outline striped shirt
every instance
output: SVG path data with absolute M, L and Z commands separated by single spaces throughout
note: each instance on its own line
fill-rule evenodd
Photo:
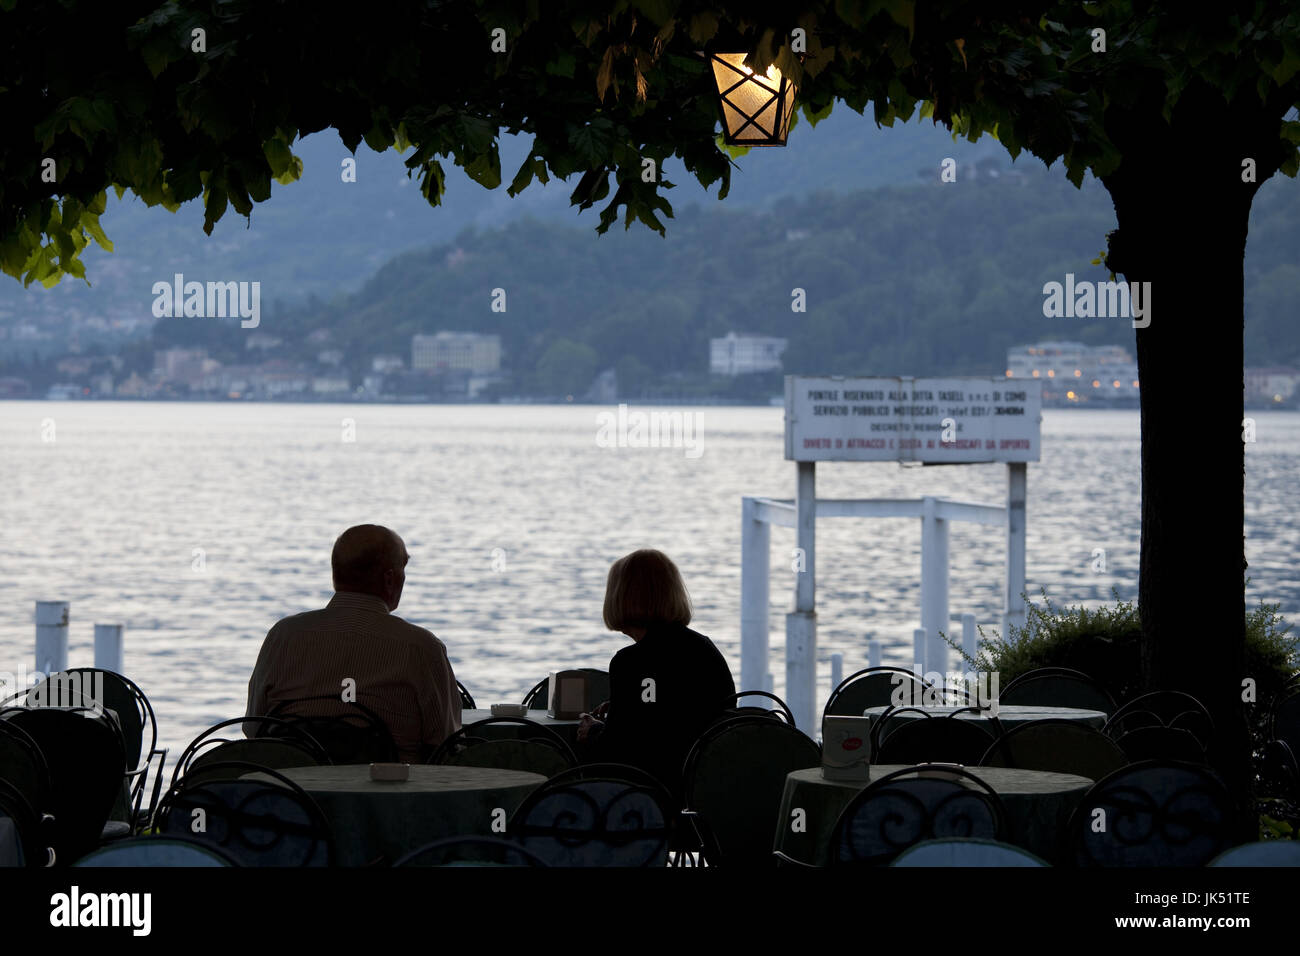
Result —
M 460 697 L 445 646 L 435 635 L 390 613 L 383 599 L 371 595 L 339 591 L 324 609 L 295 614 L 276 623 L 266 636 L 249 682 L 248 716 L 265 715 L 278 704 L 310 697 L 337 696 L 341 701 L 346 687 L 355 686 L 355 700 L 374 711 L 385 723 L 404 762 L 419 763 L 448 736 L 460 728 Z M 348 708 L 322 700 L 285 709 L 306 716 L 345 713 Z

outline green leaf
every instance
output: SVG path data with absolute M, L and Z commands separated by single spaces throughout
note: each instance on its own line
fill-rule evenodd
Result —
M 572 53 L 562 52 L 553 60 L 547 63 L 545 70 L 547 74 L 573 79 L 577 60 Z
M 501 184 L 501 171 L 499 154 L 495 148 L 488 152 L 475 157 L 464 165 L 465 172 L 474 180 L 489 189 L 496 189 Z
M 209 188 L 205 203 L 205 215 L 203 229 L 206 235 L 211 235 L 216 221 L 220 219 L 226 210 L 228 199 L 225 189 L 218 185 L 214 185 Z
M 570 138 L 570 143 L 577 154 L 588 168 L 602 166 L 609 157 L 611 138 L 609 121 L 605 119 L 603 127 L 597 120 L 576 128 Z
M 691 40 L 700 45 L 704 45 L 716 35 L 719 27 L 718 17 L 712 12 L 705 11 L 692 16 L 689 26 L 688 31 Z
M 299 157 L 294 156 L 290 165 L 283 173 L 274 177 L 277 183 L 284 185 L 297 181 L 301 176 L 304 167 L 302 161 Z
M 275 137 L 264 142 L 262 148 L 272 175 L 279 176 L 292 166 L 294 157 L 287 143 L 279 137 Z
M 108 252 L 114 252 L 113 243 L 108 238 L 99 222 L 99 216 L 90 212 L 84 212 L 81 218 L 81 223 L 84 228 L 101 248 Z

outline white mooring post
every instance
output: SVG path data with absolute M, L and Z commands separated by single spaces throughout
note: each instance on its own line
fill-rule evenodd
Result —
M 66 670 L 68 657 L 68 634 L 70 603 L 65 601 L 37 601 L 35 611 L 35 656 L 36 670 L 46 675 Z
M 123 624 L 94 624 L 94 664 L 96 668 L 123 674 Z
M 831 691 L 838 687 L 843 678 L 843 656 L 840 652 L 831 655 L 830 661 L 831 665 Z
M 815 611 L 815 463 L 800 461 L 797 465 L 796 514 L 796 544 L 802 553 L 804 565 L 796 580 L 795 610 L 786 617 L 787 645 L 786 700 L 795 718 L 796 726 L 811 736 L 816 732 L 815 691 L 816 616 Z
M 1003 625 L 1002 638 L 1008 638 L 1011 623 L 1023 628 L 1026 620 L 1026 611 L 1023 595 L 1026 585 L 1026 530 L 1027 464 L 1022 462 L 1012 462 L 1007 464 L 1008 484 L 1006 511 L 1007 547 Z
M 758 502 L 752 498 L 744 498 L 742 511 L 741 643 L 742 649 L 740 690 L 767 689 L 766 681 L 769 676 L 770 540 L 770 524 L 758 517 Z
M 913 631 L 913 667 L 917 672 L 917 676 L 924 678 L 925 673 L 929 670 L 925 657 L 927 644 L 925 628 L 918 628 Z
M 978 646 L 977 641 L 977 631 L 975 614 L 965 613 L 961 615 L 962 633 L 962 649 L 974 661 L 977 657 Z M 974 665 L 964 661 L 961 671 L 974 670 Z
M 922 510 L 921 627 L 926 631 L 928 642 L 924 659 L 927 671 L 947 672 L 948 648 L 939 632 L 949 630 L 948 611 L 948 568 L 949 546 L 948 522 L 937 515 L 937 499 L 927 495 L 923 499 Z
M 882 642 L 870 638 L 867 642 L 868 654 L 868 667 L 877 667 L 881 666 L 882 654 Z

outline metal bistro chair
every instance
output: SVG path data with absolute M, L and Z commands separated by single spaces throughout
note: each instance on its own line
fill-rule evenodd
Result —
M 1077 866 L 1204 866 L 1230 846 L 1231 798 L 1219 778 L 1207 767 L 1189 763 L 1148 761 L 1127 766 L 1098 781 L 1081 799 L 1066 828 L 1063 858 L 1072 859 Z M 1104 830 L 1095 824 L 1104 819 Z
M 462 710 L 472 710 L 477 709 L 475 701 L 472 695 L 462 682 L 458 680 L 456 682 L 461 702 Z
M 962 768 L 917 766 L 896 771 L 869 784 L 850 801 L 837 820 L 831 835 L 829 861 L 831 866 L 855 865 L 864 866 L 889 864 L 906 849 L 929 839 L 968 838 L 1004 841 L 1007 819 L 1002 802 L 994 790 L 980 778 Z
M 2 715 L 32 737 L 48 764 L 52 788 L 48 812 L 53 815 L 52 840 L 59 862 L 70 862 L 97 848 L 116 802 L 122 795 L 125 761 L 121 735 L 108 715 L 97 715 L 92 708 L 41 707 L 9 708 Z
M 101 668 L 73 668 L 53 674 L 26 692 L 26 702 L 30 705 L 45 700 L 65 700 L 77 696 L 76 705 L 90 707 L 99 706 L 114 711 L 122 739 L 125 758 L 125 784 L 122 796 L 114 806 L 110 819 L 124 824 L 120 831 L 123 836 L 136 831 L 148 815 L 141 810 L 151 767 L 156 756 L 155 792 L 164 772 L 167 749 L 157 748 L 157 723 L 153 709 L 146 695 L 133 681 L 119 673 Z M 102 692 L 99 697 L 86 691 L 95 688 L 97 684 Z
M 568 743 L 554 731 L 528 718 L 490 717 L 467 725 L 446 738 L 427 763 L 515 770 L 542 774 L 548 778 L 577 765 L 577 759 Z M 483 729 L 488 727 L 498 727 L 514 732 L 509 736 L 486 735 Z
M 614 777 L 593 777 L 589 768 L 582 773 L 566 773 L 544 783 L 526 797 L 509 822 L 506 831 L 524 847 L 552 866 L 581 867 L 654 867 L 667 865 L 672 829 L 673 803 L 663 787 L 629 779 L 623 772 Z
M 738 716 L 757 716 L 782 721 L 788 726 L 796 726 L 792 712 L 786 703 L 777 695 L 764 691 L 751 690 L 739 692 L 724 699 L 721 703 L 721 708 L 715 723 Z M 775 702 L 776 707 L 770 708 L 755 705 L 739 705 L 740 700 L 749 697 L 762 697 Z
M 215 848 L 241 866 L 328 867 L 333 854 L 333 842 L 328 823 L 320 808 L 305 791 L 283 775 L 253 763 L 234 761 L 209 768 L 224 772 L 195 781 L 188 774 L 164 796 L 159 807 L 155 826 L 161 835 L 188 839 Z M 245 775 L 257 773 L 262 779 L 248 779 Z
M 188 839 L 173 837 L 145 836 L 116 841 L 81 858 L 72 866 L 80 868 L 88 868 L 229 867 L 238 865 L 233 858 L 211 846 Z
M 1165 727 L 1184 730 L 1194 735 L 1203 748 L 1208 745 L 1214 731 L 1214 724 L 1208 710 L 1192 695 L 1179 691 L 1154 691 L 1141 695 L 1126 703 L 1111 715 L 1102 732 L 1118 740 L 1131 731 L 1147 727 Z
M 0 867 L 33 867 L 54 866 L 57 856 L 48 838 L 50 832 L 38 811 L 30 805 L 24 795 L 5 781 L 0 778 Z
M 887 707 L 893 705 L 896 691 L 902 688 L 905 697 L 909 702 L 922 695 L 927 686 L 922 679 L 912 671 L 901 667 L 868 667 L 849 675 L 833 690 L 823 710 L 823 716 L 861 716 L 868 707 Z
M 1265 762 L 1269 775 L 1296 799 L 1300 799 L 1300 685 L 1294 678 L 1275 695 L 1270 705 L 1267 723 L 1267 741 L 1265 745 Z
M 342 702 L 337 695 L 325 695 L 278 702 L 268 713 L 304 730 L 324 748 L 333 764 L 340 765 L 398 761 L 398 750 L 386 723 L 373 710 L 358 702 Z M 346 709 L 345 713 L 315 714 L 303 712 L 321 708 Z M 279 736 L 273 732 L 267 736 Z
M 986 839 L 951 838 L 949 839 L 925 841 L 914 845 L 897 856 L 890 865 L 896 867 L 1047 867 L 1048 863 L 1024 849 L 1008 844 Z
M 991 745 L 979 761 L 980 766 L 1022 769 L 1073 774 L 1097 781 L 1129 763 L 1124 752 L 1115 741 L 1098 731 L 1074 721 L 1054 718 L 1026 723 L 1008 730 Z
M 1245 844 L 1225 851 L 1206 865 L 1213 867 L 1300 867 L 1300 841 L 1292 839 L 1280 839 Z
M 230 772 L 226 765 L 232 762 L 250 763 L 261 768 L 274 770 L 305 766 L 326 765 L 331 762 L 323 746 L 302 727 L 284 719 L 266 716 L 232 718 L 218 723 L 204 731 L 186 747 L 175 765 L 172 782 L 173 788 L 184 778 L 201 776 L 209 778 Z M 245 725 L 254 725 L 259 735 L 248 739 L 242 736 Z M 237 736 L 232 739 L 222 734 L 231 728 Z
M 970 766 L 977 765 L 1001 731 L 995 716 L 979 721 L 959 719 L 958 715 L 965 712 L 981 713 L 976 707 L 960 708 L 947 716 L 936 717 L 922 709 L 903 708 L 893 714 L 916 710 L 925 716 L 921 719 L 895 720 L 897 726 L 887 731 L 882 730 L 872 751 L 871 760 L 873 764 L 898 764 L 915 765 L 928 762 L 954 763 Z M 984 727 L 982 723 L 992 723 L 992 732 Z M 881 720 L 879 726 L 884 727 L 888 713 Z
M 1103 712 L 1109 717 L 1117 709 L 1114 700 L 1104 688 L 1085 673 L 1067 668 L 1047 667 L 1027 672 L 1014 679 L 998 694 L 1001 705 L 1028 705 L 1069 707 Z
M 763 867 L 775 865 L 771 855 L 787 775 L 792 771 L 820 766 L 822 753 L 816 743 L 797 728 L 766 716 L 742 715 L 719 722 L 706 730 L 692 746 L 684 765 L 685 818 L 695 829 L 705 862 L 710 866 Z
M 10 720 L 0 720 L 0 780 L 6 783 L 19 793 L 33 810 L 53 820 L 49 813 L 52 808 L 53 786 L 48 764 L 36 741 L 26 732 Z

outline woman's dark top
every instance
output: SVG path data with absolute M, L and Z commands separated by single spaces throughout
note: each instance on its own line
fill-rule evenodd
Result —
M 651 627 L 639 641 L 618 651 L 610 661 L 610 704 L 603 729 L 589 745 L 585 756 L 588 760 L 629 764 L 645 770 L 660 780 L 678 798 L 682 792 L 682 766 L 694 741 L 716 719 L 736 690 L 727 662 L 709 638 L 683 625 L 661 624 Z

